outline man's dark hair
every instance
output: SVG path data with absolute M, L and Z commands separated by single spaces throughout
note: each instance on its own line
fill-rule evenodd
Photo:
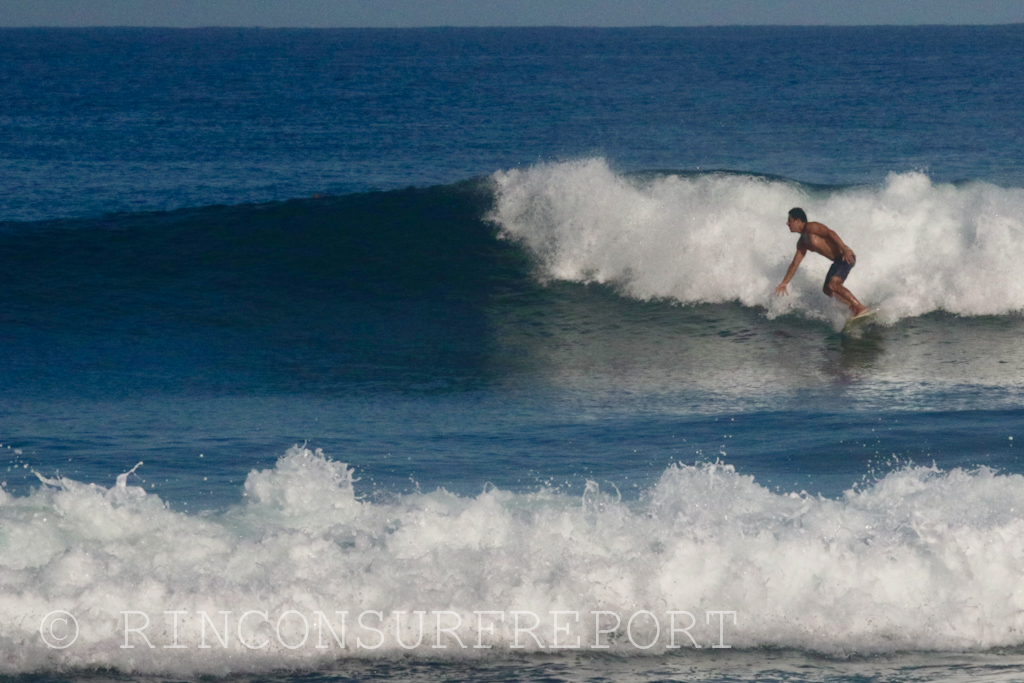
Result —
M 806 214 L 802 208 L 796 207 L 789 210 L 789 217 L 803 221 L 804 223 L 808 222 Z

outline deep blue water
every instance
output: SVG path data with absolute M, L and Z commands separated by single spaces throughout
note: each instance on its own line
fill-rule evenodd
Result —
M 0 31 L 4 189 L 0 209 L 5 219 L 16 220 L 265 201 L 452 182 L 542 160 L 603 156 L 621 170 L 721 168 L 768 173 L 813 183 L 880 182 L 889 171 L 926 170 L 937 180 L 975 179 L 1018 186 L 1024 181 L 1019 121 L 1023 101 L 1020 26 L 899 28 L 513 29 L 340 30 L 322 31 L 100 29 Z
M 1024 594 L 1024 468 L 1021 464 L 1024 282 L 1015 255 L 1024 244 L 1024 26 L 887 28 L 279 30 L 0 30 L 0 444 L 7 459 L 0 502 L 0 675 L 50 677 L 235 676 L 492 679 L 903 680 L 1018 676 Z M 608 660 L 598 651 L 519 655 L 509 621 L 497 628 L 495 651 L 418 648 L 359 648 L 354 625 L 345 651 L 286 645 L 249 650 L 281 613 L 337 610 L 460 614 L 462 638 L 475 642 L 474 610 L 580 611 L 582 640 L 594 643 L 593 610 L 622 614 Z M 843 334 L 843 312 L 819 292 L 827 261 L 808 256 L 786 299 L 771 296 L 794 252 L 785 212 L 797 203 L 841 234 L 859 256 L 848 286 L 880 311 L 877 323 Z M 703 650 L 640 649 L 622 628 L 633 611 L 693 611 Z M 263 632 L 231 622 L 232 647 L 199 648 L 202 611 L 272 614 Z M 81 638 L 64 650 L 47 646 L 39 622 L 56 609 L 79 618 Z M 731 650 L 714 649 L 713 610 L 736 611 Z M 154 649 L 126 631 L 126 611 L 152 617 Z M 167 649 L 171 610 L 184 610 L 183 649 Z

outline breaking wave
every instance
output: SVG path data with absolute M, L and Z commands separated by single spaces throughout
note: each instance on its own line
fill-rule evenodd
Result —
M 846 283 L 862 301 L 881 309 L 883 319 L 890 322 L 939 310 L 969 316 L 1006 314 L 1024 309 L 1024 280 L 1014 256 L 1024 247 L 1024 190 L 977 182 L 956 185 L 935 183 L 924 173 L 892 173 L 882 186 L 814 187 L 783 179 L 732 173 L 619 175 L 601 158 L 495 173 L 496 205 L 490 216 L 505 237 L 524 243 L 540 260 L 543 277 L 580 282 L 613 283 L 627 296 L 639 299 L 674 299 L 684 303 L 718 303 L 732 301 L 768 309 L 771 316 L 796 310 L 812 318 L 835 318 L 838 308 L 819 291 L 830 263 L 814 255 L 804 261 L 787 298 L 772 295 L 793 256 L 796 238 L 784 225 L 790 207 L 803 206 L 810 218 L 831 226 L 857 254 L 857 265 Z
M 591 482 L 582 498 L 550 490 L 521 495 L 489 487 L 473 498 L 440 490 L 371 501 L 358 496 L 352 468 L 296 446 L 268 470 L 250 472 L 244 486 L 246 502 L 218 514 L 177 513 L 123 475 L 111 489 L 48 477 L 26 498 L 0 493 L 0 637 L 3 674 L 86 667 L 181 675 L 314 667 L 349 657 L 491 658 L 563 647 L 631 656 L 727 645 L 736 648 L 781 647 L 833 654 L 919 650 L 976 650 L 1022 643 L 1024 579 L 1020 570 L 1024 549 L 1024 476 L 916 467 L 895 471 L 835 499 L 771 491 L 725 464 L 672 465 L 639 501 L 625 502 Z

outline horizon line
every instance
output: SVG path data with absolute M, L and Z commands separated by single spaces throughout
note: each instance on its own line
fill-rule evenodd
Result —
M 319 26 L 214 24 L 190 26 L 180 26 L 151 24 L 92 24 L 70 25 L 37 24 L 29 25 L 0 25 L 0 29 L 93 29 L 97 28 L 120 29 L 200 30 L 209 29 L 286 30 L 398 30 L 479 29 L 606 29 L 610 30 L 655 28 L 670 29 L 703 28 L 905 28 L 950 27 L 970 28 L 1004 26 L 1024 26 L 1024 22 L 1005 22 L 1001 23 L 922 23 L 918 24 L 904 23 L 836 24 L 812 23 L 758 23 L 726 24 L 658 24 L 626 25 L 574 25 L 552 24 L 522 25 L 481 24 L 477 25 L 443 24 L 434 25 L 356 26 Z

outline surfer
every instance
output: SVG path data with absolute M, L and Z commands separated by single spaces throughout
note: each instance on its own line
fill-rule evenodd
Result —
M 808 222 L 806 214 L 802 208 L 794 208 L 789 211 L 787 224 L 790 231 L 801 235 L 797 243 L 796 253 L 781 284 L 774 290 L 777 295 L 787 295 L 787 285 L 791 281 L 808 250 L 818 253 L 833 261 L 825 280 L 823 291 L 827 296 L 836 298 L 850 308 L 854 318 L 864 315 L 869 309 L 858 301 L 854 295 L 843 285 L 856 261 L 855 253 L 844 244 L 837 234 L 822 223 L 816 222 Z

